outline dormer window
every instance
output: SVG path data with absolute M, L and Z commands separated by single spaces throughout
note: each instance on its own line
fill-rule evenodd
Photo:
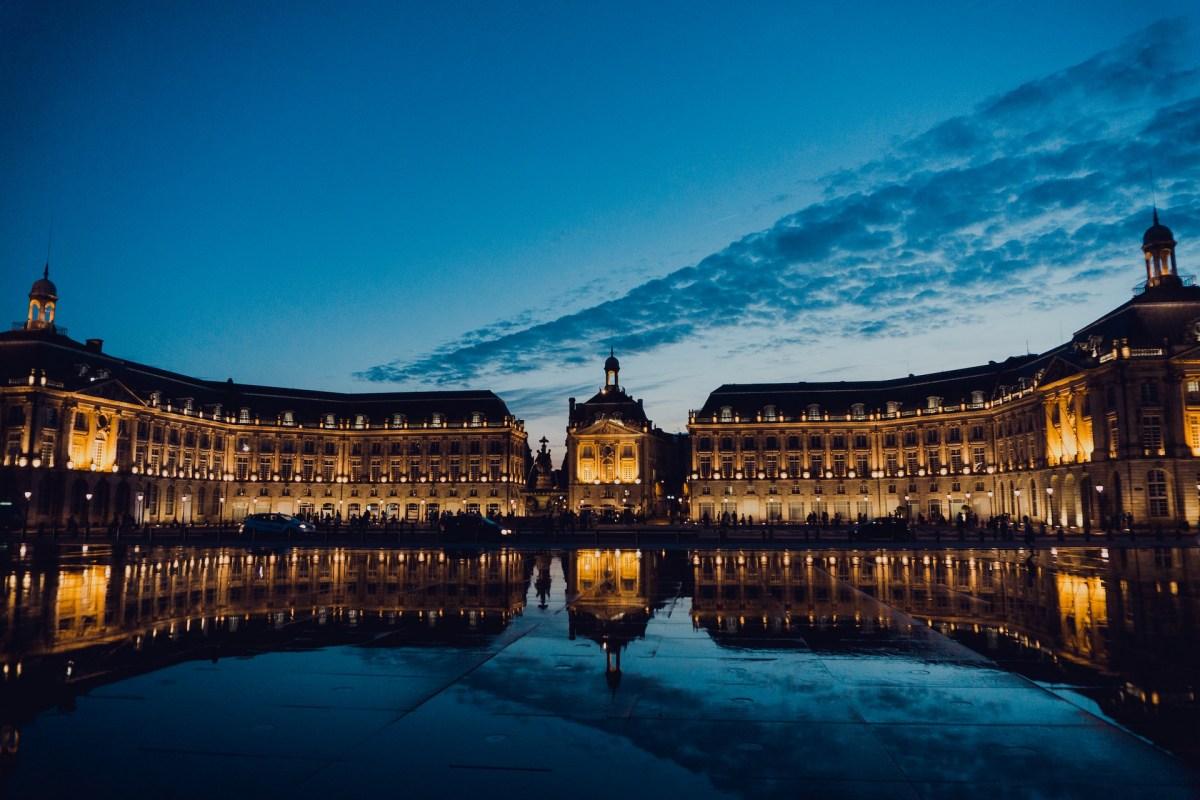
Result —
M 820 421 L 822 417 L 820 406 L 817 404 L 811 404 L 807 406 L 806 417 L 809 421 Z
M 470 427 L 480 427 L 483 423 L 483 413 L 476 411 L 470 413 Z
M 150 405 L 153 407 L 158 407 L 161 402 L 161 392 L 156 390 L 151 392 L 150 397 Z
M 984 392 L 981 390 L 973 390 L 971 393 L 971 403 L 976 406 L 984 404 L 985 401 L 984 396 Z
M 295 421 L 294 412 L 290 410 L 285 410 L 282 415 L 282 424 L 285 426 L 295 426 Z
M 733 422 L 733 411 L 731 406 L 722 406 L 719 411 L 719 418 L 720 422 Z
M 181 405 L 182 411 L 186 414 L 192 413 L 194 407 L 194 403 L 193 398 L 183 398 L 181 401 Z
M 855 420 L 863 420 L 866 418 L 865 405 L 861 403 L 856 403 L 851 406 L 851 417 Z
M 332 413 L 328 413 L 324 415 L 323 427 L 331 429 L 336 427 L 336 416 Z
M 937 396 L 927 396 L 927 410 L 934 411 L 941 407 L 942 402 L 942 398 Z
M 396 428 L 403 427 L 406 421 L 405 415 L 401 413 L 394 413 L 392 416 L 392 426 Z
M 247 407 L 242 407 L 239 411 L 238 419 L 239 423 L 246 424 L 250 423 L 251 419 L 250 413 L 250 409 Z
M 886 414 L 890 417 L 895 417 L 900 413 L 901 403 L 898 401 L 887 401 L 885 406 Z
M 763 419 L 768 422 L 774 422 L 778 420 L 777 406 L 773 405 L 766 405 L 763 410 Z
M 444 423 L 444 414 L 440 412 L 434 412 L 431 416 L 431 424 L 436 427 L 441 427 Z
M 367 423 L 365 415 L 361 414 L 357 414 L 354 418 L 354 422 L 353 425 L 355 429 L 362 429 L 366 428 Z

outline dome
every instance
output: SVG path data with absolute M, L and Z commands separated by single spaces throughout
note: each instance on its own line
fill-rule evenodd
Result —
M 1160 224 L 1156 208 L 1153 215 L 1153 223 L 1151 227 L 1147 229 L 1143 237 L 1143 246 L 1164 245 L 1173 245 L 1176 244 L 1171 231 L 1167 226 Z
M 619 371 L 619 362 L 614 353 L 610 348 L 610 356 L 605 360 L 604 367 L 605 371 Z
M 44 270 L 43 277 L 34 282 L 29 293 L 31 297 L 36 296 L 57 299 L 57 290 L 55 285 L 48 277 L 48 264 Z

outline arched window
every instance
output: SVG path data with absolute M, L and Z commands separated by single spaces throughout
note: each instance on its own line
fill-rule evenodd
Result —
M 1158 469 L 1150 469 L 1147 474 L 1147 486 L 1148 514 L 1152 517 L 1164 517 L 1168 516 L 1167 478 L 1164 470 Z
M 720 408 L 719 417 L 720 422 L 733 422 L 733 411 L 731 406 L 724 406 Z
M 927 396 L 927 410 L 936 411 L 942 404 L 942 398 L 938 396 Z
M 763 417 L 766 422 L 775 422 L 778 418 L 777 409 L 775 405 L 766 405 L 763 410 Z
M 401 413 L 394 413 L 392 419 L 392 426 L 396 428 L 403 427 L 406 421 L 405 415 Z
M 984 396 L 984 392 L 981 390 L 973 390 L 971 393 L 971 404 L 978 406 L 984 404 L 985 401 Z
M 331 413 L 328 413 L 324 415 L 323 427 L 331 429 L 336 427 L 336 419 L 335 415 Z
M 247 407 L 242 407 L 239 411 L 239 415 L 238 419 L 239 423 L 248 424 L 251 420 L 250 413 L 250 409 Z
M 444 422 L 444 415 L 440 412 L 434 412 L 431 416 L 431 422 L 433 426 L 442 426 Z
M 809 404 L 807 408 L 806 416 L 809 421 L 818 421 L 822 419 L 820 406 L 817 404 Z
M 894 417 L 898 415 L 901 407 L 901 403 L 897 401 L 886 401 L 886 412 L 889 417 Z
M 282 424 L 285 426 L 293 426 L 295 423 L 294 411 L 287 410 L 283 412 L 282 419 Z
M 481 412 L 475 411 L 470 414 L 470 427 L 480 427 L 483 423 L 483 415 Z
M 862 420 L 866 418 L 865 405 L 861 403 L 856 403 L 851 406 L 851 415 L 854 420 Z

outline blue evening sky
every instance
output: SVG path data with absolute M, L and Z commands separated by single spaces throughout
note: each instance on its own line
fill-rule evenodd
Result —
M 593 392 L 610 342 L 622 357 L 624 382 L 662 426 L 676 429 L 724 381 L 893 377 L 1043 349 L 1127 296 L 1139 273 L 1137 249 L 1154 170 L 1159 203 L 1179 239 L 1182 271 L 1200 261 L 1200 152 L 1197 146 L 1197 5 L 1193 2 L 1127 3 L 450 3 L 10 3 L 0 4 L 0 294 L 17 320 L 53 229 L 51 272 L 62 294 L 61 320 L 75 338 L 103 337 L 109 352 L 199 376 L 326 389 L 495 388 L 534 430 L 560 441 L 567 395 Z

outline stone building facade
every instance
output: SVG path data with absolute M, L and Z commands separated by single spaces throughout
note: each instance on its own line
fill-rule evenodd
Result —
M 641 400 L 632 398 L 619 383 L 620 363 L 612 352 L 604 363 L 605 383 L 590 400 L 580 403 L 570 397 L 566 447 L 567 508 L 577 513 L 587 511 L 608 514 L 630 513 L 651 518 L 669 516 L 673 497 L 678 494 L 681 473 L 680 439 L 657 428 L 647 416 Z
M 529 456 L 523 421 L 513 416 L 502 400 L 490 391 L 347 393 L 311 391 L 202 380 L 106 355 L 100 340 L 74 341 L 56 323 L 57 290 L 46 273 L 31 289 L 27 320 L 19 329 L 0 334 L 0 440 L 4 448 L 0 473 L 0 498 L 9 524 L 60 529 L 70 521 L 99 528 L 128 515 L 137 523 L 208 523 L 235 521 L 249 513 L 276 512 L 346 520 L 364 515 L 418 521 L 443 513 L 521 514 Z
M 815 518 L 848 520 L 892 514 L 948 520 L 966 512 L 983 519 L 1000 514 L 1082 530 L 1133 520 L 1139 526 L 1196 524 L 1200 516 L 1200 321 L 1200 290 L 1177 275 L 1174 237 L 1155 217 L 1143 240 L 1146 280 L 1132 299 L 1078 331 L 1071 340 L 1043 354 L 1022 356 L 971 368 L 879 381 L 724 385 L 712 392 L 703 407 L 688 414 L 691 448 L 687 492 L 691 517 L 716 521 L 728 515 L 760 521 L 799 522 Z

